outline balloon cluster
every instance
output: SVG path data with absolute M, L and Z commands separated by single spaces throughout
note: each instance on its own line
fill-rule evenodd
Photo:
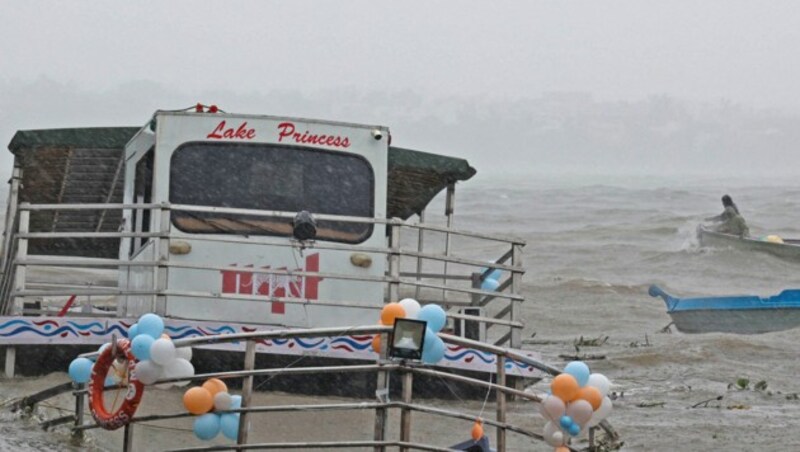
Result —
M 572 361 L 566 366 L 563 373 L 555 377 L 551 383 L 551 394 L 544 398 L 541 404 L 541 414 L 548 421 L 545 426 L 543 436 L 549 444 L 558 448 L 564 446 L 570 436 L 578 436 L 584 428 L 596 426 L 609 415 L 612 409 L 612 403 L 607 395 L 610 388 L 610 382 L 604 375 L 596 373 L 591 374 L 588 366 L 583 361 Z
M 224 382 L 215 378 L 211 378 L 198 387 L 193 387 L 186 391 L 183 397 L 184 406 L 189 412 L 198 416 L 194 421 L 193 430 L 197 438 L 204 440 L 210 440 L 216 437 L 221 431 L 226 438 L 237 440 L 240 420 L 240 414 L 226 412 L 231 410 L 240 409 L 242 400 L 238 395 L 230 395 Z
M 435 364 L 444 358 L 446 349 L 444 342 L 437 334 L 446 326 L 447 317 L 446 312 L 439 306 L 435 304 L 429 304 L 423 307 L 415 300 L 411 298 L 406 298 L 398 302 L 393 302 L 385 305 L 381 312 L 380 324 L 389 326 L 394 325 L 396 318 L 404 318 L 420 320 L 427 322 L 423 345 L 422 362 L 428 364 Z M 374 352 L 381 353 L 381 343 L 380 334 L 373 338 L 372 345 Z
M 131 341 L 131 349 L 133 354 L 139 361 L 135 370 L 137 378 L 145 385 L 150 385 L 161 379 L 185 377 L 190 377 L 194 375 L 194 368 L 190 361 L 192 356 L 192 351 L 190 347 L 176 348 L 168 335 L 164 334 L 164 321 L 157 315 L 150 313 L 141 316 L 139 321 L 130 328 L 128 334 Z M 189 380 L 172 383 L 176 386 L 187 386 Z M 162 389 L 173 384 L 157 385 Z
M 499 280 L 502 276 L 502 271 L 498 269 L 493 269 L 483 268 L 481 270 L 481 274 L 487 274 L 481 283 L 481 290 L 486 291 L 495 291 L 499 288 L 500 284 Z
M 172 378 L 189 377 L 194 375 L 194 368 L 190 361 L 192 356 L 192 351 L 190 347 L 176 348 L 169 337 L 164 333 L 164 322 L 160 317 L 154 314 L 148 313 L 139 318 L 138 323 L 131 326 L 128 332 L 128 338 L 131 342 L 131 351 L 138 361 L 135 369 L 136 377 L 144 384 L 149 385 L 163 378 Z M 68 374 L 75 383 L 87 383 L 91 377 L 94 361 L 88 358 L 80 357 L 73 360 L 70 364 Z M 127 367 L 115 363 L 106 378 L 105 385 L 111 386 L 124 382 L 127 377 Z M 186 386 L 189 381 L 175 382 L 176 386 Z M 102 352 L 111 343 L 105 343 L 97 351 Z M 156 386 L 162 388 L 172 386 L 170 384 Z

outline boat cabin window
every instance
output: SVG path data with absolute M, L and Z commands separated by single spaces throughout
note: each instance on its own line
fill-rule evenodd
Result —
M 374 174 L 368 161 L 361 156 L 330 151 L 292 146 L 264 144 L 194 142 L 182 145 L 173 154 L 171 159 L 169 197 L 171 203 L 190 205 L 295 212 L 306 210 L 314 214 L 325 214 L 373 218 L 374 214 Z M 174 210 L 171 217 L 173 224 L 182 231 L 193 233 L 282 236 L 292 236 L 292 218 L 201 212 L 190 212 Z M 373 224 L 332 221 L 317 221 L 317 240 L 351 243 L 360 243 L 372 236 Z
M 134 204 L 148 204 L 152 202 L 152 191 L 154 148 L 151 148 L 136 164 L 134 180 Z M 150 232 L 150 209 L 134 209 L 133 214 L 133 232 Z M 132 246 L 130 252 L 131 256 L 135 254 L 147 243 L 148 239 L 140 237 L 133 237 Z

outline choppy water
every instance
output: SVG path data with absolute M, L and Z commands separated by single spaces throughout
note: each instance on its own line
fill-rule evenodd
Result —
M 610 420 L 625 440 L 625 450 L 800 450 L 800 434 L 794 429 L 800 416 L 800 402 L 789 396 L 800 391 L 797 341 L 800 330 L 752 336 L 718 334 L 694 335 L 658 332 L 670 322 L 661 301 L 647 296 L 647 287 L 653 282 L 678 295 L 773 294 L 785 288 L 800 286 L 800 265 L 766 255 L 745 253 L 731 249 L 698 249 L 693 230 L 700 219 L 721 212 L 720 195 L 731 193 L 749 224 L 753 235 L 778 234 L 787 237 L 800 236 L 800 184 L 790 181 L 769 181 L 631 178 L 599 179 L 558 179 L 502 180 L 483 178 L 459 186 L 456 205 L 457 228 L 514 235 L 528 240 L 525 250 L 527 273 L 523 280 L 527 326 L 524 336 L 535 341 L 528 347 L 541 351 L 548 362 L 561 366 L 565 361 L 558 355 L 575 353 L 574 342 L 578 337 L 606 337 L 608 342 L 599 347 L 582 347 L 580 353 L 603 355 L 606 359 L 588 362 L 593 369 L 609 376 L 623 397 L 617 400 Z M 27 422 L 4 414 L 0 419 L 0 449 L 60 450 L 64 437 L 40 433 Z M 49 385 L 58 377 L 0 383 L 0 401 Z M 147 449 L 167 448 L 191 437 L 189 432 L 150 430 Z M 526 404 L 514 405 L 514 415 L 530 428 L 541 429 L 542 421 Z M 729 389 L 728 385 L 743 377 L 754 383 L 765 380 L 769 391 Z M 370 432 L 369 416 L 341 421 L 348 428 Z M 90 443 L 92 447 L 114 450 L 118 440 L 97 437 Z M 442 433 L 436 423 L 420 426 L 419 439 Z M 178 410 L 180 393 L 165 392 L 161 401 Z M 306 432 L 308 426 L 286 425 L 273 418 L 277 430 Z M 547 445 L 514 443 L 516 450 L 551 450 Z M 698 402 L 722 395 L 723 399 L 706 408 L 689 409 Z M 471 411 L 480 410 L 480 402 L 447 402 Z M 316 428 L 330 432 L 341 430 L 341 426 L 322 423 Z M 439 199 L 431 210 L 442 209 Z

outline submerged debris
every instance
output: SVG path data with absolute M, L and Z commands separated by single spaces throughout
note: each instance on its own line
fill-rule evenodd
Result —
M 656 401 L 648 402 L 644 401 L 637 404 L 636 406 L 642 408 L 664 407 L 666 402 L 660 401 Z
M 719 395 L 719 396 L 705 400 L 704 400 L 693 405 L 689 408 L 707 408 L 709 407 L 709 403 L 715 401 L 720 401 L 723 399 L 723 395 Z M 721 406 L 717 405 L 712 407 L 716 408 L 718 408 Z

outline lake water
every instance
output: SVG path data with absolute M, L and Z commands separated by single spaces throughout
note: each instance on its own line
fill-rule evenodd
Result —
M 727 192 L 733 196 L 755 237 L 773 233 L 786 237 L 800 236 L 800 183 L 741 179 L 657 178 L 491 178 L 485 177 L 459 186 L 456 204 L 456 226 L 466 230 L 518 236 L 526 240 L 525 263 L 528 271 L 523 280 L 526 347 L 541 352 L 547 362 L 561 367 L 566 361 L 558 356 L 577 353 L 573 344 L 579 338 L 608 338 L 601 347 L 581 347 L 578 353 L 604 356 L 603 360 L 587 361 L 593 370 L 609 376 L 619 397 L 609 421 L 618 429 L 629 451 L 718 450 L 800 450 L 800 433 L 793 431 L 800 416 L 800 402 L 791 395 L 800 392 L 797 358 L 800 329 L 753 336 L 722 334 L 691 335 L 659 332 L 671 322 L 662 302 L 647 295 L 647 287 L 654 282 L 676 295 L 774 294 L 783 289 L 800 286 L 800 262 L 788 262 L 768 255 L 744 253 L 733 249 L 699 249 L 694 232 L 700 219 L 722 212 L 720 197 Z M 311 417 L 268 419 L 258 435 L 272 439 L 316 434 L 337 437 L 345 432 L 362 431 L 369 438 L 372 418 L 366 414 L 324 422 Z M 0 450 L 64 450 L 66 433 L 42 433 L 29 422 L 3 412 L 0 418 Z M 186 446 L 192 439 L 189 420 L 173 423 L 171 431 L 148 426 L 146 450 Z M 0 382 L 0 402 L 64 380 L 63 374 L 41 378 Z M 469 426 L 431 423 L 420 423 L 415 439 L 468 436 Z M 542 420 L 529 404 L 515 402 L 511 413 L 527 428 L 541 430 Z M 178 411 L 181 391 L 164 391 L 158 400 L 144 401 L 148 411 L 167 407 L 167 411 Z M 104 450 L 118 449 L 119 435 L 91 435 L 89 447 Z M 741 390 L 728 387 L 741 378 L 767 382 L 767 391 Z M 277 399 L 290 403 L 309 403 L 311 398 L 278 394 L 261 394 L 264 403 Z M 478 413 L 481 401 L 445 402 L 440 404 Z M 553 450 L 543 443 L 530 444 L 514 440 L 513 450 Z M 720 396 L 706 408 L 689 408 L 698 402 Z M 69 398 L 53 401 L 69 408 Z M 545 381 L 534 388 L 541 391 L 548 389 Z M 441 199 L 430 210 L 442 210 Z

